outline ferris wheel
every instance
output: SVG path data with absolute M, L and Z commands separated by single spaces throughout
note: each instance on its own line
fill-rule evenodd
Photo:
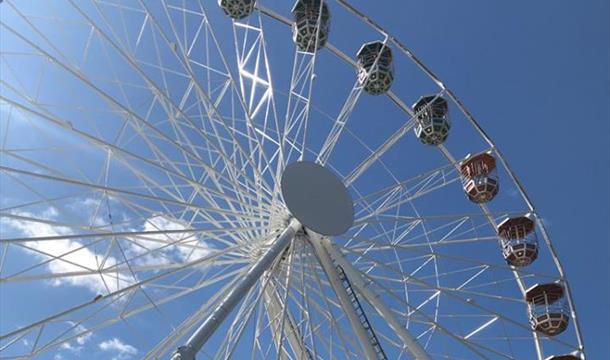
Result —
M 584 348 L 569 285 L 541 217 L 500 152 L 459 99 L 403 43 L 347 1 L 181 0 L 70 0 L 41 2 L 1 1 L 0 84 L 0 192 L 0 358 L 96 358 L 94 352 L 124 351 L 114 358 L 177 359 L 585 359 Z

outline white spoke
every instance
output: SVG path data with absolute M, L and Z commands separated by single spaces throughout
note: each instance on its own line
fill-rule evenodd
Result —
M 0 290 L 14 314 L 2 318 L 0 358 L 81 356 L 94 350 L 113 357 L 108 348 L 121 346 L 131 358 L 159 359 L 182 355 L 182 360 L 198 358 L 300 359 L 541 359 L 571 353 L 584 359 L 584 348 L 570 288 L 546 228 L 523 187 L 496 146 L 455 94 L 401 41 L 346 0 L 295 0 L 294 4 L 241 0 L 210 2 L 198 0 L 59 0 L 43 7 L 8 0 L 2 1 L 0 65 L 0 196 Z M 561 321 L 545 330 L 542 324 L 550 315 Z M 297 181 L 291 180 L 287 169 L 303 170 Z

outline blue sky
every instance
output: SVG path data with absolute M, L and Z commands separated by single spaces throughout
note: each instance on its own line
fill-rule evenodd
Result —
M 459 2 L 447 0 L 430 2 L 353 2 L 356 6 L 368 14 L 403 42 L 459 96 L 498 146 L 518 176 L 545 221 L 571 284 L 589 358 L 601 358 L 609 353 L 608 342 L 599 340 L 608 338 L 610 291 L 608 278 L 610 258 L 609 209 L 610 130 L 609 119 L 609 7 L 606 1 L 591 0 L 585 5 L 569 1 L 511 2 L 466 1 Z M 125 324 L 73 342 L 74 349 L 65 348 L 61 354 L 68 358 L 79 355 L 78 346 L 101 351 L 100 359 L 111 353 L 119 359 L 141 356 L 149 343 L 145 336 L 160 337 L 164 329 L 149 326 L 162 321 L 154 314 L 132 323 L 147 331 L 133 333 Z M 351 79 L 352 69 L 339 66 L 337 61 L 323 52 L 319 62 L 329 64 L 316 70 L 324 88 L 313 98 L 322 109 L 337 110 L 336 95 L 348 92 L 352 83 L 333 79 Z M 364 107 L 355 128 L 369 143 L 377 143 L 396 128 L 397 111 L 388 107 L 382 115 L 391 121 L 381 122 L 373 106 L 389 104 L 380 98 L 361 99 Z M 365 31 L 349 32 L 346 15 L 337 13 L 331 29 L 331 42 L 340 42 L 353 53 L 363 41 L 373 40 L 374 34 Z M 94 178 L 105 160 L 102 152 L 84 153 L 86 148 L 75 138 L 58 136 L 61 142 L 78 151 L 65 159 L 75 159 L 82 171 Z M 403 152 L 389 152 L 386 159 L 394 164 L 409 160 L 409 167 L 396 167 L 400 176 L 429 169 L 428 162 L 439 161 L 436 154 L 420 152 L 418 144 L 402 148 L 418 151 L 415 161 Z M 57 83 L 62 92 L 51 86 L 43 87 L 43 95 L 58 102 L 69 102 L 80 86 L 47 73 L 46 84 Z M 1 306 L 5 323 L 18 324 L 26 317 L 38 318 L 37 310 L 27 314 L 17 300 L 4 297 Z M 293 49 L 286 30 L 269 27 L 268 36 L 275 44 L 269 49 L 271 58 L 281 58 Z M 333 159 L 338 171 L 344 173 L 353 167 L 362 149 L 346 143 L 338 145 L 337 154 L 350 150 L 353 158 Z M 120 130 L 119 122 L 109 121 L 97 130 L 93 124 L 100 119 L 93 117 L 94 121 L 79 123 L 83 130 L 102 131 L 99 137 L 110 139 Z M 218 24 L 218 36 L 227 45 L 231 38 L 230 28 L 214 5 L 208 6 L 212 20 Z M 78 52 L 86 34 L 78 32 L 69 35 L 59 32 L 54 34 L 68 50 Z M 200 294 L 180 302 L 166 311 L 183 317 L 186 309 L 194 309 L 207 296 Z M 480 149 L 462 136 L 456 125 L 449 143 L 464 152 Z M 286 83 L 292 61 L 275 61 L 272 69 L 276 83 Z M 82 196 L 80 204 L 68 203 L 62 208 L 73 210 L 60 215 L 77 222 L 90 197 Z M 113 183 L 127 186 L 136 180 L 118 165 L 113 164 Z M 62 294 L 58 286 L 47 286 L 49 308 L 62 308 Z M 34 145 L 39 140 L 35 132 L 29 133 L 17 123 L 18 142 Z M 417 96 L 409 82 L 396 82 L 394 89 L 406 98 Z M 92 107 L 105 105 L 96 97 L 82 94 L 77 101 Z M 361 181 L 359 189 L 374 190 L 379 186 L 374 176 Z M 398 66 L 397 78 L 403 74 L 419 86 L 426 87 L 421 80 Z M 133 90 L 128 97 L 134 104 L 146 98 L 146 91 Z M 36 298 L 39 289 L 20 288 L 23 299 Z M 66 290 L 75 299 L 86 301 L 92 293 Z M 116 217 L 128 218 L 133 215 L 119 205 L 114 206 Z M 7 199 L 17 197 L 17 203 L 26 201 L 27 192 L 11 192 Z M 35 155 L 42 162 L 54 161 L 52 152 Z M 103 64 L 103 59 L 92 59 L 87 63 L 90 71 Z M 68 161 L 54 163 L 55 168 L 70 172 Z M 327 128 L 312 121 L 313 133 L 321 133 Z M 124 144 L 137 152 L 141 143 L 134 141 Z M 58 145 L 52 131 L 45 146 Z M 59 187 L 52 190 L 56 196 L 71 189 Z M 434 210 L 434 203 L 421 203 L 423 210 Z M 183 84 L 174 79 L 169 85 L 179 89 Z M 143 172 L 156 177 L 155 169 L 147 169 Z M 137 230 L 148 229 L 145 224 L 136 224 Z M 23 76 L 32 81 L 31 88 L 37 87 L 32 77 Z M 277 100 L 284 107 L 285 97 Z M 47 214 L 51 218 L 59 218 L 58 214 Z M 324 138 L 312 139 L 312 145 Z M 126 71 L 125 80 L 133 75 Z
M 609 275 L 610 252 L 609 177 L 610 162 L 609 67 L 609 5 L 607 1 L 574 2 L 562 1 L 437 1 L 421 3 L 409 2 L 401 6 L 401 11 L 390 12 L 377 4 L 359 4 L 399 37 L 461 97 L 507 158 L 546 221 L 574 292 L 589 358 L 605 358 L 610 352 L 608 326 L 610 320 Z M 402 14 L 419 14 L 405 20 Z

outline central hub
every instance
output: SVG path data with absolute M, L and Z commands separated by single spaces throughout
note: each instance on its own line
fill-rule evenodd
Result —
M 354 220 L 353 202 L 350 195 L 341 180 L 327 168 L 312 162 L 303 161 L 293 163 L 286 167 L 282 175 L 281 182 L 282 195 L 289 212 L 305 227 L 320 234 L 332 236 L 344 234 L 353 224 Z

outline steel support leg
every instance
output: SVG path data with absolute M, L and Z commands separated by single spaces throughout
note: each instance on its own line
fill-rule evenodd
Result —
M 308 231 L 308 236 L 312 245 L 319 262 L 327 276 L 330 283 L 341 305 L 343 311 L 346 315 L 357 337 L 364 353 L 369 360 L 377 359 L 377 353 L 370 343 L 368 335 L 350 301 L 349 296 L 342 284 L 337 271 L 328 252 L 322 244 L 324 238 L 320 235 Z
M 359 271 L 354 268 L 330 242 L 328 238 L 322 238 L 320 246 L 342 267 L 353 285 L 359 292 L 388 324 L 404 343 L 407 351 L 417 360 L 431 360 L 430 356 L 414 337 L 409 332 L 396 318 L 393 312 L 379 299 L 377 295 L 368 288 Z
M 266 270 L 272 265 L 275 260 L 288 246 L 301 226 L 297 220 L 292 219 L 289 224 L 273 242 L 263 255 L 254 264 L 243 277 L 243 278 L 216 307 L 213 311 L 188 340 L 184 346 L 179 347 L 172 357 L 172 360 L 194 360 L 197 353 L 231 312 L 239 303 L 263 275 Z
M 272 284 L 269 284 L 265 290 L 265 300 L 267 304 L 267 314 L 271 328 L 277 338 L 273 340 L 278 342 L 276 345 L 279 351 L 279 340 L 282 335 L 280 332 L 282 327 L 281 323 L 285 320 L 284 328 L 283 330 L 297 360 L 312 360 L 313 358 L 306 346 L 303 340 L 303 337 L 299 330 L 293 317 L 289 311 L 286 312 L 286 318 L 284 319 L 280 316 L 282 312 L 282 302 Z M 279 356 L 279 358 L 284 360 L 290 358 L 283 352 Z

